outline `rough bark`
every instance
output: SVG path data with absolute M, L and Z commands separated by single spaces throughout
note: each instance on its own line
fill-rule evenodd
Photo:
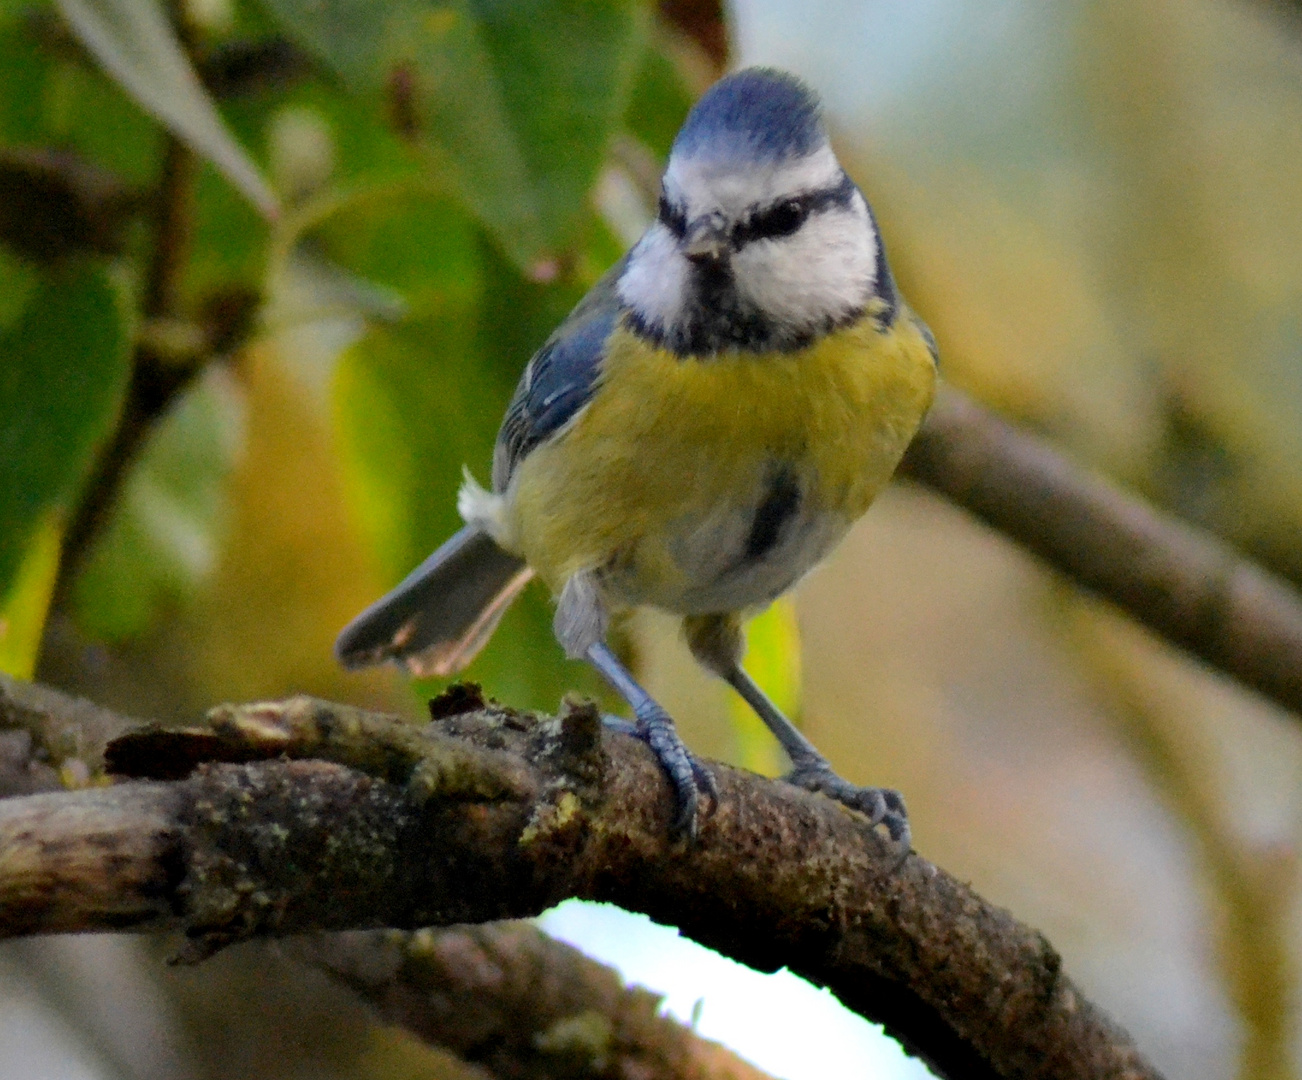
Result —
M 421 730 L 397 718 L 299 697 L 288 702 L 215 709 L 208 728 L 184 732 L 143 731 L 110 743 L 107 759 L 120 772 L 182 779 L 132 781 L 107 789 L 30 796 L 0 801 L 0 934 L 119 929 L 180 930 L 191 959 L 248 936 L 378 927 L 416 928 L 531 916 L 569 896 L 610 901 L 678 926 L 692 938 L 764 971 L 785 966 L 833 990 L 849 1007 L 884 1026 L 941 1074 L 956 1077 L 1151 1077 L 1157 1075 L 1122 1032 L 1076 990 L 1047 940 L 916 854 L 903 856 L 852 811 L 791 786 L 716 764 L 721 799 L 693 845 L 670 840 L 671 794 L 653 757 L 639 741 L 604 731 L 594 708 L 572 704 L 558 717 L 536 717 L 489 705 L 443 717 Z
M 322 935 L 299 944 L 304 957 L 323 966 L 377 1008 L 381 1016 L 505 1080 L 764 1080 L 764 1074 L 717 1044 L 696 1036 L 691 1029 L 658 1013 L 661 997 L 641 987 L 626 987 L 613 969 L 592 961 L 573 948 L 548 937 L 528 922 L 508 922 L 411 932 L 385 930 Z

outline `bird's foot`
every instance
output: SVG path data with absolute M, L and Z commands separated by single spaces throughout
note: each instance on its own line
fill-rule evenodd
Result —
M 884 825 L 891 839 L 906 852 L 910 849 L 911 834 L 906 808 L 901 794 L 894 789 L 855 786 L 837 775 L 824 760 L 800 764 L 784 777 L 787 782 L 808 790 L 824 794 L 865 815 L 873 826 Z
M 615 733 L 636 737 L 640 737 L 637 723 L 609 713 L 603 713 L 601 717 L 603 725 L 609 730 Z
M 609 715 L 603 715 L 603 723 L 611 730 L 641 738 L 652 749 L 674 788 L 676 809 L 672 829 L 676 836 L 695 839 L 698 829 L 698 812 L 701 796 L 705 794 L 711 801 L 712 807 L 717 804 L 719 796 L 716 780 L 710 768 L 692 754 L 681 740 L 668 713 L 659 704 L 651 703 L 638 712 L 636 723 Z

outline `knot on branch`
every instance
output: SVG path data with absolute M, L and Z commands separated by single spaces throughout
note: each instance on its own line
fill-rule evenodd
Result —
M 558 716 L 544 720 L 536 727 L 539 738 L 538 757 L 552 767 L 550 777 L 545 786 L 545 797 L 538 805 L 520 838 L 520 843 L 537 847 L 545 842 L 565 844 L 567 832 L 571 844 L 580 838 L 581 807 L 592 808 L 600 798 L 609 759 L 602 747 L 602 724 L 600 712 L 592 701 L 566 696 Z

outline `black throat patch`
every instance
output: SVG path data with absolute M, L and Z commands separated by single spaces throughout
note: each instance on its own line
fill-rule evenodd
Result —
M 778 321 L 739 296 L 729 263 L 693 264 L 689 305 L 672 327 L 646 321 L 636 310 L 626 309 L 626 325 L 639 337 L 682 358 L 704 358 L 730 351 L 792 353 L 807 347 L 827 334 L 855 323 L 864 314 L 861 307 L 835 317 L 829 316 L 799 325 Z

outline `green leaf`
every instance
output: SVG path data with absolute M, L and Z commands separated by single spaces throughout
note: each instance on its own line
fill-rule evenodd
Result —
M 644 8 L 632 0 L 521 0 L 511 3 L 466 0 L 441 4 L 403 0 L 378 8 L 367 0 L 267 0 L 290 34 L 329 63 L 351 87 L 387 109 L 427 153 L 435 172 L 487 226 L 518 265 L 546 277 L 579 240 L 589 193 L 625 105 L 646 22 Z
M 147 113 L 159 120 L 202 156 L 206 157 L 265 217 L 274 218 L 278 213 L 277 199 L 241 145 L 234 139 L 197 77 L 177 38 L 167 17 L 157 0 L 56 0 L 61 13 L 86 48 Z
M 454 202 L 413 197 L 344 215 L 321 235 L 325 251 L 350 269 L 404 291 L 416 316 L 399 325 L 374 328 L 343 357 L 336 371 L 332 397 L 349 498 L 386 579 L 395 583 L 460 525 L 455 503 L 464 465 L 486 482 L 498 423 L 524 363 L 576 299 L 582 284 L 544 286 L 528 281 L 488 243 L 473 222 Z M 568 687 L 595 689 L 595 680 L 584 666 L 566 663 L 551 631 L 551 606 L 544 590 L 534 585 L 505 618 L 494 639 L 466 673 L 502 698 L 523 705 L 552 709 Z
M 239 285 L 257 291 L 264 285 L 265 257 L 267 230 L 264 222 L 249 205 L 211 167 L 203 167 L 195 182 L 192 223 L 193 233 L 192 249 L 184 282 L 187 295 L 200 303 L 213 293 Z
M 31 0 L 0 0 L 0 24 L 10 21 L 23 14 L 33 6 Z
M 0 331 L 7 329 L 18 319 L 26 308 L 34 292 L 39 286 L 39 276 L 37 271 L 10 254 L 7 248 L 0 247 Z
M 117 415 L 129 372 L 129 337 L 118 295 L 103 269 L 84 266 L 44 280 L 17 322 L 0 337 L 0 596 L 9 589 L 39 522 L 53 509 L 69 510 L 97 451 Z
M 48 63 L 28 27 L 20 20 L 8 21 L 0 18 L 0 140 L 9 144 L 32 143 L 38 141 L 46 96 L 44 92 Z
M 341 359 L 334 389 L 336 415 L 355 504 L 361 508 L 363 529 L 380 555 L 381 566 L 396 582 L 459 525 L 455 504 L 463 464 L 482 472 L 490 456 L 498 406 L 465 363 L 473 354 L 473 311 L 373 329 Z
M 474 222 L 450 198 L 415 189 L 397 189 L 382 198 L 363 199 L 332 218 L 314 238 L 329 259 L 359 277 L 403 294 L 409 315 L 417 320 L 438 316 L 443 311 L 472 311 L 482 295 L 483 283 L 479 234 Z
M 544 240 L 558 254 L 571 242 L 577 225 L 588 209 L 588 197 L 615 128 L 624 111 L 643 37 L 641 11 L 628 2 L 600 4 L 587 0 L 515 2 L 481 0 L 477 5 L 484 38 L 534 197 L 536 215 L 542 224 Z
M 683 77 L 678 65 L 668 51 L 667 44 L 660 35 L 652 35 L 641 56 L 626 112 L 625 121 L 631 134 L 659 157 L 662 162 L 667 159 L 675 137 L 695 101 L 695 96 Z
M 19 147 L 52 147 L 72 151 L 127 184 L 150 185 L 156 180 L 161 139 L 158 126 L 111 80 L 79 59 L 59 52 L 44 41 L 34 25 L 23 19 L 9 25 L 0 24 L 0 142 Z
M 243 412 L 236 385 L 224 371 L 214 369 L 202 382 L 178 401 L 154 430 L 138 464 L 133 469 L 103 536 L 78 576 L 73 595 L 75 615 L 83 631 L 95 640 L 118 641 L 146 632 L 166 605 L 187 600 L 214 568 L 229 508 L 226 483 L 242 442 Z

